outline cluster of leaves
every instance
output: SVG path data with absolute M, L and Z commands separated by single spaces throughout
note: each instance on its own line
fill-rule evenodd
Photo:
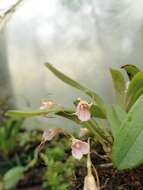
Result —
M 133 168 L 143 162 L 143 154 L 141 150 L 143 142 L 143 131 L 142 133 L 143 125 L 142 119 L 143 107 L 143 72 L 134 65 L 125 65 L 120 68 L 125 70 L 128 76 L 129 80 L 128 79 L 129 84 L 127 88 L 127 82 L 121 70 L 114 69 L 110 69 L 111 74 L 116 94 L 116 102 L 112 105 L 106 104 L 100 96 L 92 90 L 80 84 L 76 81 L 70 78 L 55 68 L 50 64 L 46 62 L 46 67 L 61 80 L 71 86 L 83 92 L 91 98 L 92 105 L 90 110 L 92 117 L 89 121 L 85 122 L 80 122 L 77 117 L 73 113 L 75 112 L 74 109 L 69 109 L 62 107 L 57 104 L 53 107 L 49 109 L 40 110 L 32 111 L 17 111 L 13 110 L 8 112 L 7 114 L 13 116 L 28 117 L 48 114 L 51 113 L 70 119 L 81 125 L 83 127 L 87 127 L 93 135 L 95 140 L 101 144 L 102 144 L 103 148 L 108 154 L 109 158 L 112 158 L 114 165 L 119 169 Z M 100 121 L 101 119 L 105 121 L 105 126 L 101 125 Z M 108 127 L 106 124 L 108 121 Z

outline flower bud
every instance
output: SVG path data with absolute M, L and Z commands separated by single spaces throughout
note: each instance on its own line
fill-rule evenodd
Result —
M 82 190 L 98 190 L 94 177 L 91 173 L 90 175 L 87 175 L 84 180 L 84 189 Z
M 53 107 L 54 103 L 54 102 L 46 100 L 43 100 L 41 105 L 40 108 L 41 110 L 45 109 L 49 109 Z

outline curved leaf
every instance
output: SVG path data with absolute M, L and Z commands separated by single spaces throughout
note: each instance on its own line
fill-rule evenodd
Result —
M 60 71 L 58 70 L 53 66 L 49 63 L 45 63 L 46 66 L 54 75 L 67 84 L 79 90 L 80 90 L 89 96 L 93 99 L 94 99 L 97 104 L 101 107 L 101 110 L 102 108 L 104 112 L 105 110 L 105 106 L 103 100 L 92 90 L 91 90 L 88 88 L 82 85 L 76 81 L 67 76 Z
M 141 71 L 137 73 L 131 81 L 128 88 L 126 99 L 126 107 L 128 111 L 131 107 L 140 96 L 142 95 L 143 91 L 141 90 L 143 87 L 143 71 Z
M 133 106 L 127 115 L 124 121 L 123 122 L 117 137 L 114 142 L 112 152 L 112 157 L 114 165 L 119 169 L 133 168 L 143 162 L 143 153 L 142 149 L 143 145 L 143 96 L 141 96 Z
M 121 68 L 125 70 L 130 80 L 132 80 L 132 78 L 141 70 L 139 68 L 134 65 L 128 64 L 125 65 L 124 64 Z
M 24 111 L 20 110 L 11 110 L 7 111 L 5 115 L 7 116 L 18 117 L 26 118 L 30 117 L 39 116 L 44 116 L 50 114 L 55 114 L 66 118 L 74 121 L 78 123 L 79 121 L 77 117 L 74 113 L 75 112 L 74 110 L 66 109 L 60 106 L 57 105 L 52 108 L 48 109 L 29 111 L 31 110 Z

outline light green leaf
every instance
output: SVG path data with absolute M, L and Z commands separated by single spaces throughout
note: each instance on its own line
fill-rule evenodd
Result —
M 134 76 L 129 85 L 126 98 L 126 107 L 128 111 L 135 102 L 143 93 L 143 71 L 142 71 L 140 72 L 139 72 Z
M 119 130 L 121 126 L 121 124 L 126 116 L 126 112 L 119 106 L 118 105 L 114 106 L 108 106 L 107 113 L 107 118 L 108 122 L 109 122 L 113 137 L 114 137 L 114 139 L 117 137 Z
M 5 114 L 6 116 L 19 117 L 25 118 L 37 116 L 44 116 L 50 114 L 55 114 L 63 117 L 74 121 L 78 123 L 79 121 L 77 117 L 74 113 L 75 112 L 74 110 L 66 109 L 62 107 L 57 105 L 57 106 L 54 107 L 49 109 L 39 110 L 30 111 L 30 110 L 25 111 L 17 110 L 10 110 Z
M 120 68 L 125 69 L 126 72 L 130 80 L 132 80 L 132 78 L 141 70 L 139 68 L 134 65 L 128 64 L 124 65 Z
M 116 91 L 117 102 L 122 106 L 124 105 L 125 97 L 125 92 L 126 86 L 124 78 L 122 74 L 119 70 L 116 70 L 111 68 L 110 70 L 114 86 L 114 87 Z
M 118 135 L 114 142 L 112 152 L 112 157 L 114 165 L 119 169 L 123 169 L 132 168 L 142 163 L 143 161 L 143 153 L 142 149 L 143 145 L 143 96 L 141 96 L 132 107 L 130 111 L 128 113 L 122 124 L 120 129 L 117 135 Z
M 92 90 L 91 90 L 88 88 L 82 85 L 76 81 L 67 76 L 60 71 L 58 70 L 53 66 L 49 63 L 45 63 L 46 66 L 54 75 L 67 84 L 79 90 L 80 90 L 89 96 L 100 106 L 103 111 L 105 111 L 105 106 L 103 100 Z
M 16 166 L 18 167 L 15 167 L 9 170 L 8 171 L 4 176 L 3 181 L 4 179 L 4 187 L 6 190 L 10 189 L 9 190 L 15 187 L 16 185 L 23 175 L 24 169 L 24 167 L 20 166 Z

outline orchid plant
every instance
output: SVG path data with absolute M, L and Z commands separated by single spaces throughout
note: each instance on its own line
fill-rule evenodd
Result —
M 97 93 L 74 80 L 64 74 L 49 63 L 46 63 L 45 66 L 56 76 L 61 80 L 67 84 L 81 91 L 85 94 L 90 97 L 90 102 L 86 101 L 85 99 L 77 98 L 74 102 L 75 107 L 71 108 L 67 108 L 58 104 L 53 101 L 44 100 L 41 106 L 38 110 L 34 111 L 25 111 L 11 110 L 6 113 L 9 116 L 29 117 L 38 116 L 44 116 L 50 114 L 54 114 L 71 120 L 80 125 L 83 130 L 89 132 L 89 134 L 94 141 L 101 144 L 110 161 L 111 159 L 114 166 L 121 170 L 122 169 L 132 168 L 138 165 L 143 162 L 143 154 L 142 150 L 143 140 L 143 116 L 142 118 L 143 110 L 143 73 L 140 69 L 133 65 L 126 65 L 122 66 L 120 70 L 114 69 L 110 69 L 110 71 L 116 95 L 116 101 L 111 106 L 103 100 Z M 73 156 L 78 159 L 81 159 L 84 154 L 89 154 L 89 144 L 73 137 L 73 136 L 69 134 L 71 141 L 71 147 Z M 43 133 L 43 138 L 42 143 L 44 143 L 48 140 L 50 140 L 56 135 L 61 132 L 65 133 L 64 129 L 49 129 Z M 124 70 L 129 78 L 125 80 L 125 75 Z

